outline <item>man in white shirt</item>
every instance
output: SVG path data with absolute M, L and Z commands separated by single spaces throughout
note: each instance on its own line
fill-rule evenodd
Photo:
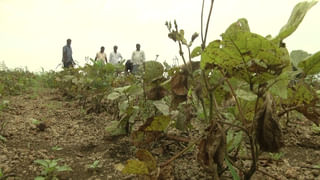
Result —
M 144 51 L 140 50 L 140 46 L 141 48 L 140 44 L 136 44 L 136 49 L 132 54 L 132 58 L 131 58 L 133 65 L 133 70 L 134 74 L 136 72 L 138 72 L 139 66 L 143 64 L 145 60 L 145 55 Z
M 102 46 L 100 50 L 101 51 L 96 54 L 95 61 L 100 61 L 104 64 L 107 63 L 107 56 L 105 52 L 104 53 L 105 48 Z
M 110 53 L 109 60 L 110 63 L 114 65 L 120 62 L 120 60 L 124 59 L 123 58 L 121 54 L 117 52 L 118 47 L 115 45 L 113 48 L 114 51 Z

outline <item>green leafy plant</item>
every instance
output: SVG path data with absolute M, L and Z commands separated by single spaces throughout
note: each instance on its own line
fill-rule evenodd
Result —
M 36 177 L 35 180 L 58 180 L 57 176 L 60 172 L 71 171 L 73 170 L 67 165 L 60 166 L 59 167 L 58 162 L 60 159 L 56 159 L 58 160 L 35 160 L 34 162 L 40 165 L 41 165 L 42 169 L 41 176 Z
M 165 22 L 169 31 L 168 37 L 178 44 L 180 55 L 184 63 L 182 70 L 173 75 L 171 87 L 174 97 L 180 98 L 177 103 L 185 103 L 197 112 L 203 112 L 204 118 L 209 124 L 204 136 L 200 141 L 198 159 L 201 165 L 211 173 L 214 179 L 218 179 L 225 163 L 229 164 L 229 170 L 235 176 L 231 161 L 225 162 L 223 157 L 232 155 L 236 157 L 240 149 L 245 149 L 251 153 L 252 161 L 249 169 L 239 168 L 245 179 L 250 179 L 257 169 L 257 162 L 261 151 L 276 153 L 283 146 L 281 129 L 278 122 L 280 117 L 290 111 L 296 110 L 318 125 L 320 112 L 318 107 L 319 99 L 315 89 L 307 82 L 307 78 L 320 72 L 319 63 L 319 52 L 312 55 L 296 63 L 300 70 L 301 75 L 297 77 L 298 72 L 292 71 L 290 57 L 283 41 L 296 30 L 307 12 L 318 1 L 301 2 L 295 6 L 286 25 L 282 27 L 279 33 L 275 38 L 262 36 L 251 31 L 247 20 L 242 18 L 230 25 L 222 35 L 220 39 L 212 41 L 207 45 L 206 41 L 211 14 L 214 1 L 211 1 L 206 27 L 201 27 L 201 46 L 197 46 L 191 51 L 192 42 L 198 36 L 196 32 L 189 43 L 186 39 L 184 30 L 179 28 L 177 22 Z M 192 59 L 200 55 L 200 68 L 195 68 Z M 250 148 L 245 147 L 243 143 L 240 143 L 242 139 L 250 144 Z M 230 112 L 236 121 L 230 121 L 229 116 L 224 115 Z M 233 98 L 233 103 L 227 103 L 226 97 Z M 289 82 L 294 80 L 298 83 L 289 86 Z M 233 136 L 235 130 L 244 132 Z M 281 157 L 281 153 L 273 155 L 277 158 Z M 278 114 L 276 109 L 285 109 Z M 203 12 L 202 8 L 201 26 L 203 23 Z M 188 53 L 183 53 L 183 48 L 187 49 Z M 229 127 L 222 129 L 223 125 Z
M 21 69 L 13 69 L 15 70 L 3 69 L 5 70 L 0 70 L 0 98 L 1 96 L 12 95 L 18 95 L 22 93 L 27 92 L 33 84 L 36 76 L 32 73 L 27 70 Z
M 280 159 L 283 154 L 277 152 L 283 146 L 281 129 L 278 121 L 286 114 L 289 118 L 289 112 L 296 111 L 318 125 L 320 113 L 319 108 L 319 81 L 317 77 L 320 71 L 320 52 L 312 54 L 301 51 L 295 51 L 290 56 L 284 42 L 286 38 L 296 30 L 309 9 L 317 3 L 317 1 L 300 2 L 295 6 L 287 23 L 283 26 L 275 37 L 266 37 L 250 31 L 249 22 L 243 17 L 233 23 L 222 33 L 221 38 L 207 43 L 208 29 L 213 8 L 212 0 L 206 25 L 204 22 L 204 8 L 202 9 L 201 32 L 193 34 L 189 39 L 185 37 L 185 31 L 179 27 L 177 22 L 166 22 L 169 37 L 179 46 L 179 54 L 184 64 L 179 67 L 174 67 L 154 61 L 146 61 L 143 66 L 143 72 L 137 75 L 121 74 L 123 64 L 116 65 L 97 63 L 92 60 L 83 67 L 66 69 L 60 72 L 43 73 L 39 78 L 50 83 L 45 86 L 57 88 L 66 99 L 77 100 L 86 113 L 96 113 L 107 112 L 113 115 L 113 120 L 106 129 L 106 133 L 111 136 L 129 135 L 134 147 L 147 149 L 161 137 L 165 137 L 168 130 L 175 128 L 186 134 L 194 127 L 190 123 L 194 121 L 202 125 L 198 139 L 192 139 L 189 146 L 160 167 L 164 167 L 192 147 L 198 145 L 198 162 L 212 175 L 213 179 L 219 179 L 227 166 L 234 179 L 250 179 L 258 167 L 259 155 L 263 152 L 270 152 L 273 159 Z M 137 159 L 128 160 L 123 173 L 151 175 L 154 170 L 155 160 L 148 151 L 143 150 Z M 234 164 L 242 161 L 238 154 L 242 153 L 251 157 L 251 163 L 249 168 L 239 167 Z M 0 83 L 0 93 L 6 92 L 13 77 L 9 74 L 9 78 L 0 79 L 5 83 Z M 194 47 L 197 38 L 201 38 L 201 44 Z M 18 89 L 22 86 L 18 85 L 11 89 L 23 92 Z M 28 82 L 25 77 L 21 77 L 21 82 Z M 94 161 L 92 167 L 98 166 L 99 162 Z M 195 61 L 196 56 L 201 61 Z M 296 68 L 294 71 L 292 65 Z

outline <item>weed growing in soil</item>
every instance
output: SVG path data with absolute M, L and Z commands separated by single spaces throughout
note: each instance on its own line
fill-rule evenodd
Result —
M 100 161 L 99 160 L 95 160 L 93 163 L 87 166 L 89 168 L 87 169 L 96 170 L 98 167 L 99 169 L 100 164 L 99 166 Z
M 59 173 L 67 171 L 72 171 L 72 169 L 67 165 L 59 166 L 58 163 L 59 159 L 55 160 L 35 160 L 34 162 L 40 165 L 41 165 L 42 169 L 41 176 L 36 177 L 35 180 L 58 180 L 57 175 L 58 177 Z
M 51 148 L 53 151 L 59 151 L 63 150 L 63 148 L 58 146 L 55 146 Z
M 282 152 L 278 152 L 280 153 L 270 153 L 268 154 L 272 157 L 270 158 L 276 161 L 279 161 L 284 155 L 284 153 Z
M 320 127 L 313 124 L 312 127 L 312 132 L 316 134 L 320 134 Z
M 4 175 L 1 168 L 0 169 L 0 177 L 1 179 Z

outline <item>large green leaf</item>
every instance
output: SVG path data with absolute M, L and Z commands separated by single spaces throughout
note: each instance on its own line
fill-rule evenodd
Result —
M 226 34 L 231 34 L 235 31 L 250 32 L 250 29 L 247 19 L 243 18 L 241 18 L 239 19 L 228 27 L 225 33 Z
M 227 74 L 237 77 L 251 83 L 264 83 L 269 80 L 274 78 L 280 74 L 283 68 L 284 68 L 290 64 L 290 59 L 288 53 L 285 48 L 280 48 L 272 42 L 264 37 L 250 32 L 245 20 L 239 20 L 228 28 L 225 33 L 222 34 L 222 41 L 217 40 L 210 43 L 201 55 L 201 69 L 216 67 L 217 66 L 226 70 Z
M 131 96 L 137 96 L 143 94 L 143 89 L 142 87 L 137 85 L 138 84 L 134 84 L 132 85 L 127 89 L 124 91 L 127 93 Z
M 296 106 L 298 105 L 305 104 L 309 104 L 316 96 L 317 98 L 316 92 L 314 92 L 310 86 L 303 82 L 299 82 L 294 89 L 288 89 L 288 98 L 284 102 L 287 104 L 291 104 Z
M 257 99 L 257 95 L 250 91 L 249 90 L 237 89 L 235 93 L 236 93 L 237 97 L 238 97 L 244 100 L 249 101 L 255 101 Z
M 227 152 L 230 152 L 237 148 L 240 144 L 243 138 L 243 134 L 240 130 L 240 132 L 236 132 L 232 130 L 229 130 L 227 133 Z
M 63 165 L 65 166 L 58 166 L 57 169 L 58 172 L 71 171 L 72 171 L 72 168 L 67 165 Z
M 150 82 L 156 78 L 158 78 L 162 76 L 164 71 L 163 65 L 159 62 L 155 61 L 146 61 L 145 64 L 145 70 L 144 79 L 146 82 Z
M 312 75 L 320 73 L 320 51 L 302 61 L 298 64 L 298 67 L 301 68 L 306 75 Z
M 45 160 L 35 160 L 34 162 L 43 166 L 44 167 L 49 167 L 49 162 Z
M 294 8 L 288 21 L 286 25 L 282 27 L 279 33 L 274 39 L 275 42 L 277 42 L 277 44 L 284 39 L 289 36 L 297 29 L 299 25 L 302 21 L 304 17 L 310 8 L 314 6 L 317 2 L 316 0 L 311 0 L 313 1 L 306 1 L 298 3 Z
M 120 93 L 126 92 L 129 88 L 130 89 L 131 86 L 129 85 L 125 86 L 116 88 L 114 88 L 114 91 L 116 91 Z
M 197 57 L 197 56 L 201 55 L 202 51 L 202 48 L 199 46 L 198 46 L 192 50 L 191 54 L 191 58 Z
M 117 92 L 113 92 L 111 93 L 107 96 L 108 101 L 109 100 L 114 100 L 118 99 L 121 95 L 121 94 Z
M 169 107 L 164 101 L 160 100 L 158 101 L 154 101 L 153 103 L 156 107 L 163 115 L 168 116 L 170 112 L 169 109 Z
M 289 71 L 285 71 L 276 78 L 269 81 L 268 83 L 271 87 L 270 86 L 270 91 L 273 96 L 277 96 L 283 98 L 281 99 L 286 99 L 288 96 L 288 85 L 290 81 L 291 80 L 295 78 L 295 76 L 300 72 L 296 71 L 291 71 L 287 70 Z
M 127 113 L 129 105 L 129 102 L 126 100 L 119 103 L 119 109 L 120 113 L 119 111 L 119 116 L 121 116 L 126 113 Z
M 292 52 L 291 50 L 290 57 L 291 61 L 294 67 L 297 68 L 299 63 L 308 57 L 312 55 L 313 54 L 309 54 L 308 52 L 301 50 L 293 50 Z
M 108 135 L 113 136 L 117 136 L 127 134 L 126 128 L 119 123 L 122 121 L 112 121 L 110 126 L 109 124 L 109 126 L 105 128 L 106 133 L 108 133 Z

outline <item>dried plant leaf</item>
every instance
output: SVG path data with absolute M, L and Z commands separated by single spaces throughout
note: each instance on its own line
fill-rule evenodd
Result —
M 320 118 L 319 119 L 320 115 L 320 109 L 314 106 L 310 106 L 306 105 L 305 106 L 297 108 L 296 110 L 301 113 L 308 119 L 315 123 L 318 127 L 319 126 Z
M 154 158 L 150 152 L 144 149 L 139 149 L 136 154 L 136 157 L 141 161 L 145 162 L 146 165 L 149 171 L 150 172 L 154 171 L 156 169 L 157 165 L 155 158 Z
M 265 102 L 261 108 L 260 108 L 256 114 L 255 118 L 256 128 L 256 137 L 262 151 L 271 152 L 278 152 L 280 148 L 281 148 L 283 144 L 282 139 L 282 133 L 280 127 L 278 123 L 278 117 L 274 111 L 273 108 L 273 101 L 270 93 L 267 93 L 265 100 Z
M 171 164 L 170 164 L 166 166 L 162 168 L 161 167 L 159 178 L 158 176 L 158 180 L 172 180 L 176 179 L 174 177 L 174 169 Z
M 226 149 L 226 138 L 224 133 L 220 127 L 216 126 L 212 127 L 213 126 L 209 127 L 210 131 L 208 133 L 207 137 L 201 140 L 199 147 L 198 160 L 201 165 L 208 171 L 213 174 L 213 179 L 219 179 L 218 172 L 223 166 Z
M 160 86 L 156 86 L 152 88 L 146 92 L 146 95 L 149 100 L 159 100 L 163 98 L 167 93 L 166 89 Z
M 182 96 L 183 95 L 187 95 L 188 91 L 187 86 L 187 76 L 182 73 L 178 73 L 172 77 L 171 82 L 171 86 L 172 92 L 176 95 Z

